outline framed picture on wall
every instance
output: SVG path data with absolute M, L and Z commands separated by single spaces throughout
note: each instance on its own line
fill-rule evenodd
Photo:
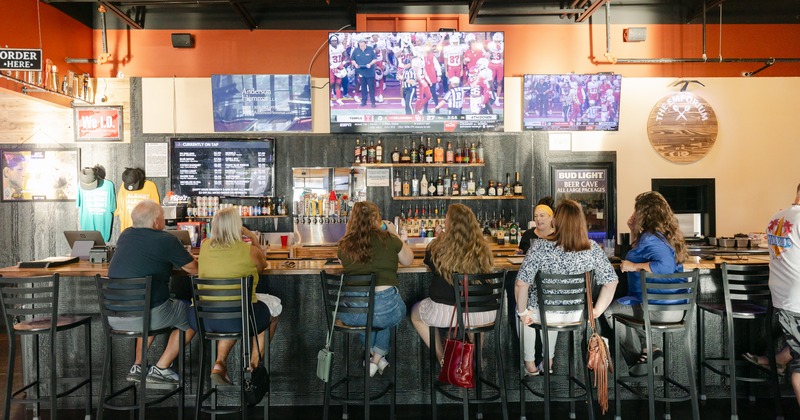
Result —
M 74 115 L 75 141 L 122 141 L 123 123 L 122 106 L 108 106 L 100 107 L 91 106 L 87 107 L 73 107 Z
M 0 150 L 0 169 L 2 173 L 2 201 L 71 201 L 77 198 L 79 164 L 80 160 L 80 149 L 71 148 L 69 149 L 8 149 Z

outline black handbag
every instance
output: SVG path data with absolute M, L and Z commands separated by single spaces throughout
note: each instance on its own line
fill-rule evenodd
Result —
M 253 314 L 252 302 L 250 302 L 250 311 L 249 324 L 256 337 L 255 341 L 259 357 L 259 364 L 252 370 L 247 369 L 244 374 L 244 391 L 245 399 L 249 407 L 257 405 L 269 391 L 269 373 L 264 363 L 264 359 L 261 355 L 260 347 L 257 336 L 258 332 Z M 245 343 L 243 338 L 242 346 L 244 350 L 243 364 L 249 365 L 250 358 L 249 351 L 250 346 Z M 264 333 L 269 334 L 268 330 Z

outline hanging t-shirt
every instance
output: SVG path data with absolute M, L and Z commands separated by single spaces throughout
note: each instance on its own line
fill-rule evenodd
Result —
M 121 232 L 132 225 L 132 220 L 130 214 L 134 207 L 141 201 L 148 199 L 160 204 L 160 199 L 156 185 L 151 181 L 145 180 L 143 186 L 140 190 L 135 190 L 131 191 L 124 188 L 124 185 L 120 187 L 117 197 L 117 203 L 116 210 L 114 214 L 119 217 L 120 223 L 119 231 Z
M 110 240 L 113 218 L 113 214 L 117 207 L 115 196 L 114 185 L 111 181 L 105 180 L 99 180 L 96 188 L 92 190 L 85 190 L 79 187 L 76 204 L 79 211 L 79 221 L 81 230 L 96 230 L 100 232 L 106 242 Z
M 770 255 L 770 264 L 769 287 L 771 292 L 773 307 L 783 309 L 800 314 L 800 232 L 797 228 L 800 224 L 800 205 L 792 205 L 790 208 L 780 211 L 771 218 L 767 226 L 767 238 Z

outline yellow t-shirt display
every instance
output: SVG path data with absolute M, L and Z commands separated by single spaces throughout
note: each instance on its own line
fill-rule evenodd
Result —
M 147 198 L 160 204 L 160 199 L 156 185 L 151 181 L 145 180 L 141 189 L 132 191 L 125 188 L 123 183 L 120 187 L 117 197 L 117 206 L 114 215 L 119 217 L 120 223 L 119 231 L 121 232 L 132 225 L 131 212 L 136 205 Z
M 253 275 L 252 303 L 257 302 L 255 292 L 259 279 L 259 275 L 257 267 L 252 261 L 250 255 L 250 250 L 251 244 L 241 241 L 235 242 L 229 247 L 211 247 L 211 241 L 207 239 L 201 243 L 200 252 L 198 259 L 198 277 L 208 279 L 226 279 Z M 222 289 L 231 287 L 218 287 Z M 223 297 L 219 300 L 225 300 Z

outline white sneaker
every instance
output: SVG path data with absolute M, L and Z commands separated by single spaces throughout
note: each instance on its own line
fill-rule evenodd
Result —
M 341 98 L 337 99 L 336 102 L 340 105 L 344 105 L 344 104 Z
M 370 377 L 374 377 L 376 373 L 380 373 L 382 375 L 384 371 L 389 365 L 388 361 L 383 357 L 382 357 L 377 364 L 370 362 Z
M 355 102 L 360 103 L 361 101 L 361 100 L 360 96 L 355 96 L 354 98 Z

